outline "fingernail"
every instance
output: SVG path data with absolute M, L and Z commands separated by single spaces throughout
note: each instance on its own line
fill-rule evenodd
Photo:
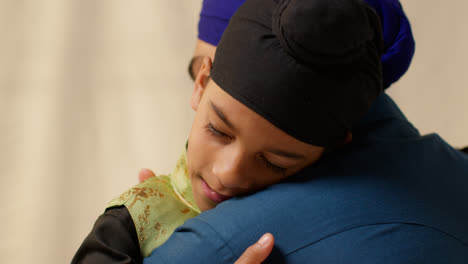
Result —
M 150 177 L 155 175 L 153 171 L 147 168 L 142 168 L 140 171 L 140 173 L 142 173 L 146 174 L 146 176 Z
M 271 238 L 271 236 L 267 233 L 268 234 L 264 234 L 260 239 L 258 242 L 262 247 L 266 246 Z

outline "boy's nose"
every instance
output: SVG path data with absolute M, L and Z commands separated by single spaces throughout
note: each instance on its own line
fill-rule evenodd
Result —
M 225 188 L 232 189 L 243 189 L 248 190 L 252 187 L 252 182 L 249 178 L 246 169 L 246 161 L 242 157 L 242 155 L 234 153 L 226 153 L 218 156 L 212 168 L 212 173 Z

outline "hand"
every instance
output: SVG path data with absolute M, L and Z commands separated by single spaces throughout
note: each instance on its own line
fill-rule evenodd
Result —
M 267 258 L 271 252 L 273 248 L 274 242 L 274 238 L 272 234 L 266 233 L 254 244 L 249 247 L 234 264 L 259 264 L 263 262 Z
M 154 172 L 149 169 L 144 168 L 140 170 L 139 175 L 139 183 L 141 183 L 150 178 L 156 176 Z

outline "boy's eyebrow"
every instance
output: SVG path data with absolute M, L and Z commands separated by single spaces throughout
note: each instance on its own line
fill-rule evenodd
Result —
M 285 151 L 278 149 L 272 149 L 267 151 L 270 152 L 279 156 L 296 159 L 303 159 L 306 157 L 303 155 Z M 211 101 L 210 100 L 210 105 L 213 110 L 222 121 L 229 127 L 234 130 L 234 128 L 232 124 L 227 118 L 221 109 L 217 106 Z
M 210 101 L 211 108 L 213 109 L 213 110 L 222 121 L 229 127 L 234 130 L 234 128 L 232 124 L 227 118 L 220 108 L 216 106 L 213 102 Z
M 282 150 L 276 149 L 272 149 L 268 151 L 277 155 L 286 157 L 296 159 L 304 159 L 305 157 L 304 155 L 288 152 Z

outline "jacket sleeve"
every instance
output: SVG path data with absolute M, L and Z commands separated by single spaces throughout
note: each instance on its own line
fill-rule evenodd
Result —
M 184 225 L 176 229 L 169 239 L 162 245 L 154 250 L 150 256 L 144 259 L 144 264 L 153 264 L 192 263 L 234 263 L 237 258 L 228 244 L 209 224 L 195 218 L 187 220 Z
M 429 227 L 418 225 L 402 223 L 390 223 L 364 226 L 340 232 L 289 252 L 282 252 L 276 248 L 264 263 L 280 264 L 285 263 L 307 263 L 368 264 L 380 263 L 385 264 L 400 263 L 404 264 L 421 263 L 444 263 L 465 264 L 468 259 L 468 247 L 460 241 L 449 235 Z M 197 221 L 191 221 L 176 232 L 163 246 L 154 250 L 151 256 L 145 259 L 144 263 L 148 264 L 165 263 L 233 263 L 239 257 L 238 253 L 233 252 L 230 241 L 223 240 L 216 231 L 211 228 L 209 224 Z
M 72 264 L 87 263 L 85 264 L 100 263 L 114 263 L 118 264 L 129 263 L 142 263 L 142 258 L 137 235 L 133 220 L 125 206 L 120 206 L 109 209 L 97 219 L 90 233 L 85 239 L 72 260 Z

